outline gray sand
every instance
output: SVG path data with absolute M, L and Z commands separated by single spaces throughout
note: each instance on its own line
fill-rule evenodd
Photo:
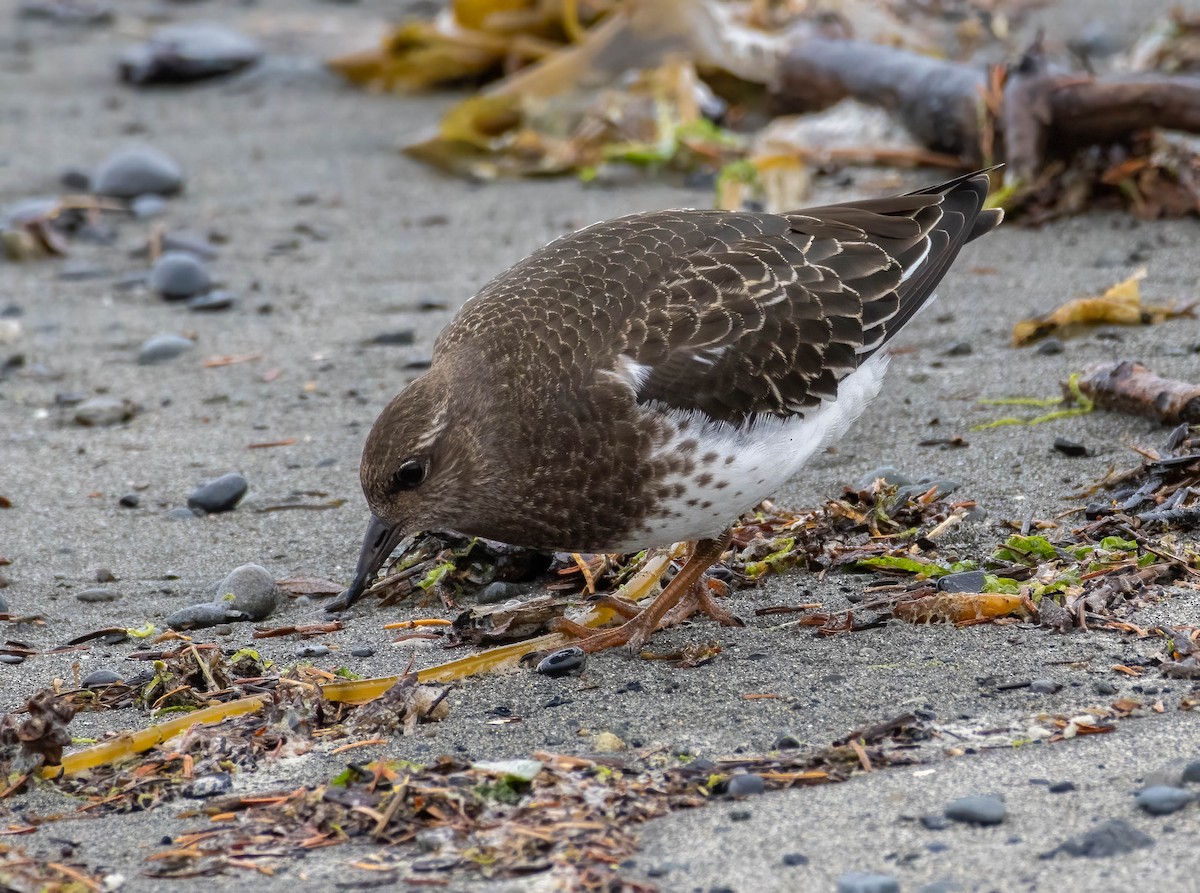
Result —
M 148 141 L 178 158 L 188 176 L 187 193 L 169 203 L 168 224 L 221 233 L 226 241 L 211 270 L 243 297 L 238 310 L 205 316 L 101 280 L 59 281 L 55 262 L 0 265 L 0 303 L 23 306 L 21 339 L 0 349 L 26 354 L 26 369 L 0 385 L 0 490 L 15 506 L 0 513 L 0 548 L 12 611 L 47 621 L 10 627 L 4 636 L 44 649 L 101 626 L 158 625 L 175 608 L 204 599 L 233 566 L 256 561 L 280 577 L 303 573 L 348 582 L 365 520 L 356 463 L 367 428 L 458 305 L 493 275 L 551 238 L 598 219 L 650 208 L 709 205 L 710 193 L 657 184 L 606 192 L 565 180 L 473 185 L 443 177 L 398 155 L 395 145 L 435 121 L 451 97 L 387 98 L 361 94 L 323 73 L 311 60 L 371 41 L 390 5 L 271 2 L 169 7 L 172 18 L 218 17 L 262 38 L 273 58 L 263 70 L 208 87 L 135 92 L 115 84 L 109 60 L 139 22 L 143 4 L 121 4 L 121 27 L 89 32 L 29 22 L 8 34 L 15 2 L 0 4 L 0 206 L 30 195 L 55 193 L 61 168 L 95 164 L 117 145 Z M 735 631 L 698 623 L 660 635 L 658 646 L 719 639 L 725 651 L 712 663 L 689 671 L 605 653 L 579 679 L 551 680 L 523 672 L 468 681 L 453 691 L 448 720 L 354 756 L 423 759 L 456 751 L 480 760 L 524 756 L 538 748 L 585 754 L 596 731 L 706 757 L 767 751 L 784 732 L 813 747 L 906 710 L 932 711 L 949 747 L 958 740 L 981 752 L 921 768 L 875 772 L 841 785 L 769 795 L 740 804 L 752 817 L 732 823 L 728 801 L 649 824 L 631 877 L 655 868 L 661 890 L 827 890 L 848 870 L 893 873 L 907 892 L 947 877 L 965 891 L 1191 889 L 1200 871 L 1200 805 L 1154 820 L 1132 805 L 1146 775 L 1200 755 L 1197 717 L 1175 709 L 1187 683 L 1122 677 L 1109 668 L 1158 652 L 1159 643 L 1103 631 L 1060 635 L 1027 626 L 917 627 L 901 624 L 824 640 L 752 615 L 760 607 L 818 599 L 837 609 L 861 578 L 793 574 L 729 599 L 749 626 Z M 988 509 L 990 521 L 955 535 L 962 556 L 979 556 L 1000 538 L 993 521 L 1058 514 L 1080 486 L 1137 459 L 1127 445 L 1161 446 L 1166 431 L 1136 417 L 1099 413 L 1031 428 L 967 429 L 1002 412 L 979 398 L 1054 394 L 1069 373 L 1097 360 L 1136 357 L 1162 374 L 1195 378 L 1200 325 L 1187 321 L 1119 332 L 1119 340 L 1077 339 L 1058 357 L 1008 347 L 1012 323 L 1077 295 L 1099 292 L 1133 270 L 1096 260 L 1137 247 L 1148 256 L 1147 301 L 1193 300 L 1200 273 L 1196 221 L 1141 225 L 1123 216 L 1091 216 L 1032 231 L 1010 226 L 966 250 L 943 284 L 938 304 L 904 333 L 882 395 L 837 449 L 816 459 L 777 499 L 809 507 L 880 464 L 956 480 Z M 53 822 L 15 841 L 48 856 L 68 837 L 85 863 L 126 876 L 130 891 L 160 888 L 139 873 L 162 837 L 195 826 L 175 804 L 149 814 Z M 428 612 L 363 605 L 341 631 L 319 640 L 337 650 L 315 664 L 379 676 L 445 659 L 429 646 L 392 646 L 382 623 Z M 1071 716 L 1114 699 L 1093 694 L 1100 679 L 1146 704 L 1161 697 L 1167 710 L 1120 723 L 1116 733 L 1052 745 L 1014 746 L 1048 715 Z M 105 666 L 121 671 L 128 646 L 93 648 L 0 667 L 0 709 L 14 708 L 39 687 Z M 1073 833 L 1120 816 L 1156 838 L 1154 847 L 1114 859 L 1038 859 Z M 333 880 L 370 880 L 348 867 L 367 847 L 326 848 L 255 884 L 260 890 L 327 889 Z M 1010 815 L 1000 828 L 927 831 L 911 820 L 965 794 L 1004 792 Z M 198 483 L 235 469 L 250 480 L 250 493 L 236 512 L 185 523 L 166 519 Z M 127 397 L 144 409 L 128 426 L 83 430 L 54 399 L 69 392 Z M 239 781 L 245 791 L 322 781 L 345 764 L 323 747 Z M 116 246 L 79 244 L 76 253 L 118 275 L 141 267 L 131 256 L 154 224 L 121 223 Z M 1135 619 L 1140 625 L 1196 623 L 1200 593 L 1182 588 Z M 163 331 L 194 337 L 198 347 L 164 366 L 136 365 L 141 341 Z M 142 714 L 81 714 L 70 727 L 80 738 L 146 723 Z M 42 791 L 3 804 L 19 818 L 73 810 L 66 799 Z M 120 601 L 85 605 L 75 599 L 102 567 L 113 570 Z M 820 193 L 818 201 L 902 185 L 888 173 L 861 172 L 854 190 Z M 1055 696 L 997 690 L 997 683 L 1045 676 L 1064 684 Z M 235 875 L 171 883 L 172 890 L 234 890 L 248 879 Z M 452 889 L 546 890 L 544 877 L 492 885 L 454 877 Z M 259 512 L 299 492 L 307 503 L 345 500 L 333 510 Z M 288 603 L 271 624 L 317 620 L 319 604 Z M 1049 448 L 1059 434 L 1087 444 L 1095 456 L 1070 460 Z M 412 347 L 362 346 L 378 332 L 414 329 Z M 947 451 L 917 447 L 918 440 L 962 433 L 971 447 Z M 267 657 L 290 662 L 296 640 L 255 642 Z M 524 722 L 487 726 L 488 710 L 505 704 Z M 203 369 L 204 357 L 255 354 L 253 362 Z M 249 624 L 215 640 L 227 648 L 251 643 Z M 1076 792 L 1052 796 L 1034 778 L 1075 782 Z M 1045 19 L 1061 34 L 1078 25 L 1060 8 Z M 247 444 L 292 438 L 293 446 L 247 450 Z M 960 340 L 974 344 L 970 356 L 942 356 Z M 137 488 L 140 508 L 120 508 L 118 497 Z M 809 856 L 808 866 L 783 867 L 787 852 Z M 369 660 L 347 654 L 361 643 L 378 648 Z M 414 312 L 427 299 L 448 305 L 448 311 Z M 620 684 L 637 679 L 644 691 L 617 695 Z

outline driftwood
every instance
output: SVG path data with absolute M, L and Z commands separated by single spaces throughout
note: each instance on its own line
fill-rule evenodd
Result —
M 786 113 L 820 112 L 847 97 L 889 110 L 926 148 L 959 156 L 968 168 L 1003 160 L 1017 180 L 1031 183 L 1048 163 L 1085 146 L 1123 141 L 1150 127 L 1200 133 L 1200 78 L 1151 74 L 1100 78 L 1056 69 L 1045 62 L 1040 45 L 1035 45 L 1017 64 L 984 69 L 968 64 L 932 58 L 907 50 L 855 40 L 808 39 L 797 42 L 783 59 L 771 91 L 778 111 Z
M 1165 379 L 1152 372 L 1146 367 L 1131 360 L 1094 365 L 1085 370 L 1078 383 L 1080 391 L 1100 407 L 1159 420 L 1165 424 L 1200 423 L 1200 385 L 1174 379 Z

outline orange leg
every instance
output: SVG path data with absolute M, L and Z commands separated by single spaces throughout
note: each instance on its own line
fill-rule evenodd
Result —
M 648 642 L 652 634 L 659 628 L 668 612 L 696 587 L 706 570 L 722 556 L 730 540 L 730 533 L 726 531 L 716 539 L 705 539 L 698 542 L 681 569 L 649 606 L 619 627 L 597 632 L 563 618 L 556 620 L 553 626 L 555 631 L 579 637 L 578 646 L 587 652 L 592 653 L 623 645 L 636 654 Z M 715 605 L 707 591 L 697 595 L 698 607 L 723 622 L 729 615 Z

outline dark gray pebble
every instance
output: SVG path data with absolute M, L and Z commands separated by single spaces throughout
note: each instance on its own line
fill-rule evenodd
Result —
M 1053 449 L 1063 455 L 1070 457 L 1084 457 L 1090 455 L 1090 452 L 1086 446 L 1082 444 L 1063 437 L 1056 437 L 1053 443 Z
M 900 887 L 898 880 L 892 876 L 879 874 L 854 872 L 842 875 L 837 880 L 837 893 L 899 893 Z
M 369 339 L 366 343 L 370 345 L 379 346 L 406 346 L 414 344 L 415 334 L 413 330 L 400 330 L 398 331 L 381 333 Z
M 331 653 L 331 649 L 327 646 L 318 644 L 300 644 L 294 650 L 294 654 L 297 658 L 306 659 L 316 658 L 325 656 Z
M 587 660 L 587 655 L 582 649 L 575 646 L 569 646 L 550 653 L 540 660 L 536 666 L 536 671 L 541 674 L 552 677 L 559 677 L 578 674 L 585 668 Z
M 798 749 L 801 745 L 800 741 L 792 735 L 783 734 L 773 742 L 771 750 L 791 750 Z
M 256 41 L 220 24 L 212 23 L 189 23 L 166 26 L 155 32 L 147 42 L 127 49 L 119 58 L 119 73 L 122 80 L 138 85 L 186 83 L 231 74 L 251 66 L 262 58 L 262 48 Z
M 128 401 L 105 395 L 89 398 L 77 406 L 74 415 L 74 419 L 77 424 L 88 427 L 98 427 L 115 425 L 127 421 L 132 418 L 135 412 L 135 406 Z
M 939 831 L 947 829 L 950 825 L 950 821 L 944 815 L 931 814 L 927 814 L 920 817 L 920 822 L 923 827 L 929 830 Z
M 75 167 L 63 169 L 59 176 L 59 183 L 67 190 L 78 192 L 91 192 L 91 175 L 87 170 Z
M 130 492 L 125 494 L 119 498 L 118 503 L 121 507 L 128 508 L 137 508 L 140 504 L 140 494 Z
M 749 773 L 730 776 L 725 785 L 725 792 L 728 796 L 736 798 L 755 796 L 765 792 L 765 781 L 760 775 Z
M 1145 789 L 1138 794 L 1135 801 L 1140 808 L 1151 815 L 1165 815 L 1173 813 L 1187 806 L 1194 798 L 1191 792 L 1182 788 L 1160 785 L 1156 785 Z
M 986 574 L 981 569 L 950 574 L 937 578 L 937 589 L 941 591 L 963 593 L 981 593 L 986 582 Z
M 1115 695 L 1118 691 L 1117 687 L 1107 680 L 1100 679 L 1096 681 L 1093 685 L 1094 692 L 1099 695 Z
M 973 345 L 968 341 L 961 341 L 952 345 L 944 351 L 944 356 L 966 356 L 973 354 Z
M 204 514 L 189 507 L 180 506 L 170 509 L 165 513 L 165 517 L 169 520 L 180 521 L 192 521 Z
M 730 821 L 735 822 L 741 822 L 750 820 L 752 817 L 752 812 L 749 810 L 742 809 L 738 810 L 732 810 L 729 814 Z
M 117 582 L 117 578 L 111 569 L 102 566 L 97 569 L 94 575 L 96 582 L 101 583 Z
M 993 796 L 968 796 L 956 800 L 945 806 L 944 815 L 954 821 L 984 826 L 999 824 L 1004 821 L 1007 811 L 1003 801 Z
M 195 346 L 195 342 L 187 338 L 172 334 L 160 334 L 151 337 L 144 342 L 139 349 L 137 361 L 139 365 L 152 365 L 167 362 L 179 356 Z
M 122 681 L 122 676 L 114 671 L 106 668 L 102 668 L 93 671 L 85 676 L 80 683 L 80 687 L 84 689 L 89 689 L 102 688 Z
M 281 595 L 272 575 L 264 568 L 255 564 L 246 564 L 235 569 L 219 584 L 216 602 L 228 608 L 242 613 L 252 620 L 259 621 L 267 618 L 277 607 Z
M 143 194 L 135 198 L 130 204 L 130 208 L 135 218 L 141 220 L 150 219 L 164 215 L 167 209 L 167 202 L 160 196 L 156 194 Z
M 893 466 L 880 466 L 861 476 L 855 483 L 855 488 L 859 490 L 865 490 L 871 487 L 876 479 L 883 479 L 889 486 L 904 486 L 912 483 L 912 479 L 901 472 Z
M 210 291 L 212 281 L 203 263 L 194 255 L 189 252 L 175 250 L 165 252 L 155 263 L 150 275 L 150 288 L 167 300 L 181 300 Z
M 13 665 L 18 665 L 24 662 L 25 658 L 23 655 L 6 653 L 0 653 L 0 664 Z M 0 612 L 6 612 L 8 607 L 0 608 Z
M 247 491 L 248 483 L 242 475 L 234 472 L 222 476 L 205 484 L 193 492 L 188 498 L 187 503 L 188 507 L 209 514 L 229 511 L 236 507 Z
M 1200 784 L 1200 761 L 1194 761 L 1187 764 L 1182 771 L 1182 781 L 1191 784 Z
M 1093 858 L 1101 858 L 1126 854 L 1139 849 L 1152 846 L 1154 842 L 1152 838 L 1122 819 L 1111 819 L 1082 834 L 1064 841 L 1059 847 L 1048 853 L 1043 854 L 1042 858 L 1051 858 L 1061 853 L 1070 856 Z
M 1039 355 L 1057 355 L 1063 353 L 1065 349 L 1064 343 L 1059 339 L 1055 337 L 1051 337 L 1042 341 L 1035 350 Z
M 372 656 L 376 653 L 374 648 L 367 646 L 360 647 L 352 648 L 349 653 L 353 656 L 359 658 L 368 658 Z
M 174 159 L 159 149 L 149 146 L 134 146 L 117 150 L 108 156 L 95 173 L 92 183 L 92 189 L 96 194 L 117 198 L 132 199 L 146 194 L 169 195 L 177 193 L 182 189 L 184 180 L 182 171 Z
M 227 310 L 235 306 L 238 302 L 239 298 L 236 293 L 228 290 L 217 289 L 203 294 L 195 295 L 188 299 L 186 306 L 191 310 L 199 312 L 210 312 Z
M 176 630 L 185 630 L 209 628 L 228 622 L 235 622 L 247 619 L 244 615 L 230 610 L 224 604 L 202 603 L 184 607 L 170 614 L 165 621 L 167 626 Z
M 77 593 L 76 599 L 85 603 L 99 603 L 112 602 L 120 598 L 119 593 L 111 589 L 103 587 L 93 587 Z
M 1077 788 L 1073 782 L 1069 781 L 1063 781 L 1049 785 L 1047 790 L 1051 793 L 1056 794 L 1066 793 L 1075 791 Z
M 1029 691 L 1033 693 L 1042 694 L 1054 694 L 1061 690 L 1062 684 L 1052 679 L 1044 678 L 1039 678 L 1031 681 L 1029 685 Z
M 955 492 L 961 485 L 952 479 L 936 479 L 923 477 L 913 484 L 902 486 L 897 490 L 896 499 L 900 501 L 915 499 L 921 496 L 932 488 L 936 488 L 935 495 L 939 498 L 943 498 Z
M 809 864 L 809 857 L 799 853 L 788 853 L 783 855 L 782 860 L 782 864 L 790 867 L 803 866 Z
M 202 799 L 228 794 L 232 787 L 232 779 L 230 774 L 225 772 L 219 772 L 209 775 L 201 776 L 196 778 L 184 787 L 182 793 L 186 797 L 194 799 Z
M 496 581 L 489 584 L 480 591 L 477 597 L 478 604 L 499 604 L 518 597 L 523 593 L 521 587 L 513 583 Z

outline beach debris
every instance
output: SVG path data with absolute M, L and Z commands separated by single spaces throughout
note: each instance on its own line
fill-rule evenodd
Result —
M 1160 377 L 1140 363 L 1126 360 L 1117 362 L 1096 364 L 1085 369 L 1079 379 L 1079 389 L 1099 407 L 1155 419 L 1164 424 L 1200 424 L 1200 384 Z
M 1142 305 L 1139 284 L 1146 275 L 1146 269 L 1142 268 L 1126 279 L 1112 286 L 1101 295 L 1073 299 L 1049 313 L 1018 322 L 1013 329 L 1012 346 L 1024 346 L 1052 335 L 1062 338 L 1070 337 L 1089 327 L 1104 324 L 1129 325 L 1148 325 L 1179 318 L 1194 318 L 1195 301 L 1182 307 Z

